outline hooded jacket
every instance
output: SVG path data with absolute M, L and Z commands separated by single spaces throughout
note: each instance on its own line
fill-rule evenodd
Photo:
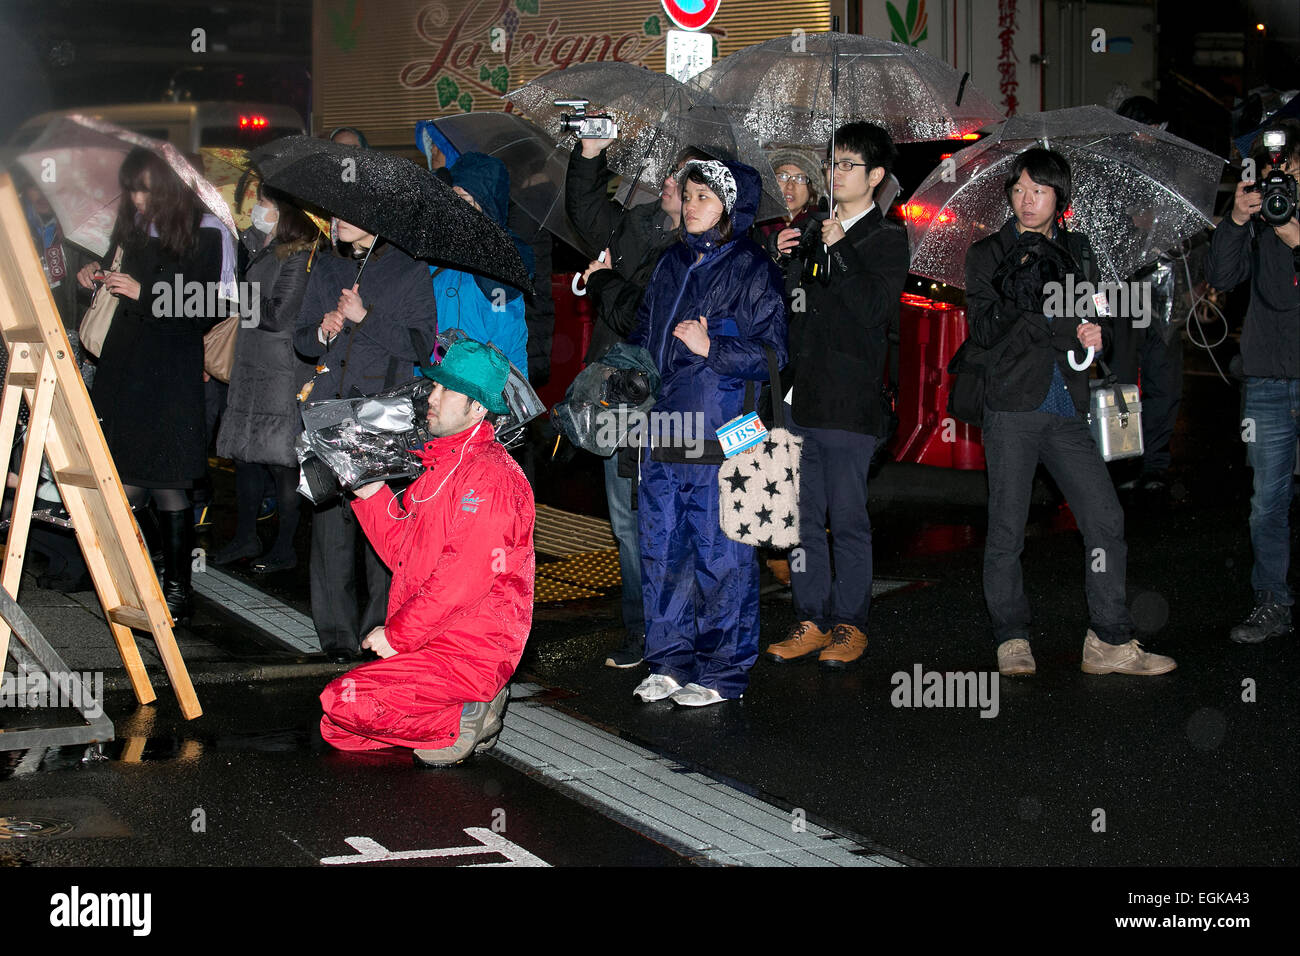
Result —
M 432 267 L 431 271 L 440 329 L 460 328 L 473 339 L 497 346 L 519 370 L 528 370 L 528 330 L 525 318 L 525 304 L 521 291 L 497 280 L 445 267 Z M 472 195 L 486 216 L 506 230 L 509 202 L 509 174 L 501 161 L 482 153 L 463 153 L 449 170 L 452 183 Z M 516 244 L 530 273 L 533 266 L 531 249 L 517 239 Z
M 766 382 L 768 369 L 765 347 L 773 348 L 779 365 L 787 360 L 787 333 L 781 274 L 763 249 L 746 236 L 758 207 L 761 185 L 758 173 L 748 165 L 726 163 L 737 183 L 737 198 L 730 215 L 733 239 L 722 244 L 716 228 L 698 236 L 686 233 L 662 255 L 639 308 L 637 326 L 627 342 L 648 349 L 663 379 L 654 412 L 701 412 L 710 450 L 718 448 L 716 429 L 742 414 L 747 382 Z M 671 333 L 680 322 L 702 316 L 707 317 L 710 346 L 707 358 L 695 354 Z M 666 435 L 651 435 L 653 446 L 664 446 Z
M 482 696 L 467 695 L 463 700 L 490 700 L 515 670 L 531 627 L 535 563 L 533 540 L 535 513 L 533 494 L 522 471 L 496 439 L 491 425 L 484 421 L 478 428 L 428 441 L 420 454 L 425 470 L 399 498 L 387 487 L 367 499 L 354 501 L 353 508 L 370 542 L 393 573 L 385 627 L 386 638 L 399 655 L 419 652 L 427 658 L 428 675 L 468 685 Z

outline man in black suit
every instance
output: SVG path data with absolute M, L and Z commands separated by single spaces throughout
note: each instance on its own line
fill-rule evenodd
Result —
M 866 631 L 872 584 L 872 537 L 867 505 L 868 470 L 875 446 L 887 432 L 881 395 L 890 331 L 897 329 L 902 291 L 911 259 L 905 233 L 875 202 L 876 190 L 889 174 L 897 154 L 887 131 L 873 124 L 854 121 L 836 130 L 833 153 L 823 163 L 836 201 L 830 217 L 810 225 L 821 234 L 800 247 L 800 229 L 786 229 L 777 236 L 778 251 L 788 255 L 798 247 L 809 251 L 788 265 L 799 273 L 791 295 L 789 320 L 792 388 L 786 395 L 794 432 L 802 437 L 799 504 L 800 547 L 791 552 L 791 589 L 798 620 L 785 640 L 768 647 L 767 657 L 780 663 L 817 655 L 821 666 L 840 669 L 860 659 L 867 645 Z M 832 570 L 828 525 L 834 542 L 834 576 Z

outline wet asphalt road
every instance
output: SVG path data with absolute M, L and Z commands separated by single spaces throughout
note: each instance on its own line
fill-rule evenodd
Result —
M 539 607 L 519 677 L 551 688 L 559 708 L 856 837 L 897 857 L 938 865 L 1278 865 L 1300 859 L 1297 679 L 1300 675 L 1294 636 L 1247 648 L 1226 641 L 1227 630 L 1250 610 L 1249 481 L 1237 429 L 1238 391 L 1213 378 L 1189 374 L 1175 453 L 1176 482 L 1171 496 L 1126 498 L 1130 604 L 1147 648 L 1176 657 L 1180 668 L 1158 679 L 1084 675 L 1078 665 L 1086 620 L 1082 544 L 1068 511 L 1052 503 L 1035 509 L 1026 542 L 1025 579 L 1035 614 L 1036 677 L 999 681 L 997 715 L 982 719 L 977 708 L 894 707 L 895 675 L 923 671 L 995 671 L 994 647 L 980 590 L 984 511 L 968 505 L 873 503 L 876 577 L 908 583 L 874 602 L 868 651 L 861 664 L 843 673 L 825 673 L 809 662 L 780 666 L 760 660 L 744 700 L 695 711 L 634 703 L 630 690 L 647 670 L 614 671 L 600 664 L 618 641 L 616 600 L 600 599 Z M 110 760 L 79 764 L 77 751 L 49 755 L 35 773 L 18 773 L 10 756 L 0 800 L 93 800 L 66 808 L 132 834 L 54 841 L 0 853 L 46 863 L 309 863 L 348 852 L 345 837 L 369 836 L 393 850 L 466 845 L 465 827 L 491 827 L 494 810 L 505 810 L 506 836 L 548 863 L 673 864 L 682 858 L 489 758 L 460 771 L 416 774 L 405 755 L 346 756 L 328 752 L 314 732 L 320 680 L 203 688 L 204 718 L 183 726 L 169 701 L 135 712 L 129 697 L 109 698 L 119 737 L 146 741 L 138 764 L 123 760 L 126 743 L 109 745 Z M 543 474 L 541 499 L 599 514 L 598 487 L 579 462 L 569 480 Z M 762 607 L 763 645 L 780 639 L 794 620 L 787 593 L 769 588 Z M 264 583 L 285 602 L 306 610 L 305 568 Z M 207 832 L 190 832 L 197 808 L 207 813 Z M 1189 371 L 1204 367 L 1189 351 Z
M 95 866 L 315 866 L 324 858 L 354 856 L 348 837 L 368 837 L 394 852 L 462 847 L 483 843 L 465 830 L 478 827 L 521 848 L 528 855 L 551 865 L 673 866 L 686 864 L 685 858 L 582 806 L 486 754 L 451 770 L 417 770 L 408 750 L 344 755 L 323 744 L 317 731 L 319 679 L 201 687 L 205 716 L 187 723 L 170 701 L 138 708 L 128 694 L 108 694 L 106 711 L 116 719 L 116 740 L 102 745 L 50 749 L 42 754 L 0 752 L 0 815 L 73 824 L 76 829 L 51 837 L 0 840 L 0 865 Z M 403 860 L 406 865 L 455 866 L 505 863 L 508 858 L 486 846 L 475 854 Z

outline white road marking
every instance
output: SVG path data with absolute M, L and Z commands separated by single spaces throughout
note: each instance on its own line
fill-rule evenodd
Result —
M 479 845 L 421 850 L 391 851 L 373 839 L 362 836 L 348 837 L 344 841 L 357 851 L 357 855 L 337 856 L 322 858 L 319 862 L 324 865 L 338 865 L 477 855 L 488 853 L 500 853 L 508 862 L 498 863 L 467 864 L 466 867 L 547 867 L 551 865 L 511 841 L 488 829 L 479 827 L 463 828 L 467 835 L 479 841 Z

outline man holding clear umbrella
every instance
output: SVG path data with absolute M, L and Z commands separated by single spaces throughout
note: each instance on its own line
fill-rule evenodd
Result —
M 1060 223 L 1071 198 L 1071 169 L 1063 155 L 1033 147 L 1018 155 L 1003 184 L 1013 216 L 998 232 L 972 245 L 966 260 L 967 316 L 974 345 L 990 351 L 982 428 L 989 484 L 988 525 L 984 564 L 984 593 L 993 624 L 1001 675 L 1035 674 L 1036 665 L 1029 646 L 1030 610 L 1024 589 L 1021 561 L 1034 472 L 1041 461 L 1064 492 L 1083 535 L 1090 627 L 1084 640 L 1082 670 L 1091 674 L 1119 673 L 1146 676 L 1167 673 L 1177 666 L 1171 658 L 1144 652 L 1133 638 L 1134 626 L 1125 602 L 1126 550 L 1123 514 L 1099 451 L 1083 417 L 1088 408 L 1087 373 L 1069 360 L 1073 350 L 1102 349 L 1111 337 L 1111 320 L 1100 315 L 1095 322 L 1048 314 L 1045 304 L 1048 283 L 1064 281 L 1071 272 L 1081 272 L 1090 283 L 1097 279 L 1093 251 L 1084 234 L 1068 232 Z
M 640 301 L 661 254 L 672 244 L 681 221 L 682 203 L 676 173 L 689 159 L 711 159 L 704 151 L 688 147 L 680 152 L 671 172 L 664 179 L 659 203 L 647 203 L 626 209 L 609 198 L 608 184 L 614 175 L 606 163 L 605 152 L 614 139 L 580 139 L 571 156 L 566 181 L 566 211 L 580 238 L 592 248 L 605 250 L 602 258 L 592 261 L 583 276 L 597 316 L 585 362 L 594 362 L 634 330 Z M 605 460 L 605 486 L 613 533 L 619 544 L 625 643 L 605 660 L 608 667 L 627 668 L 641 663 L 644 647 L 644 616 L 636 517 L 632 510 L 632 479 L 618 476 L 618 454 Z

